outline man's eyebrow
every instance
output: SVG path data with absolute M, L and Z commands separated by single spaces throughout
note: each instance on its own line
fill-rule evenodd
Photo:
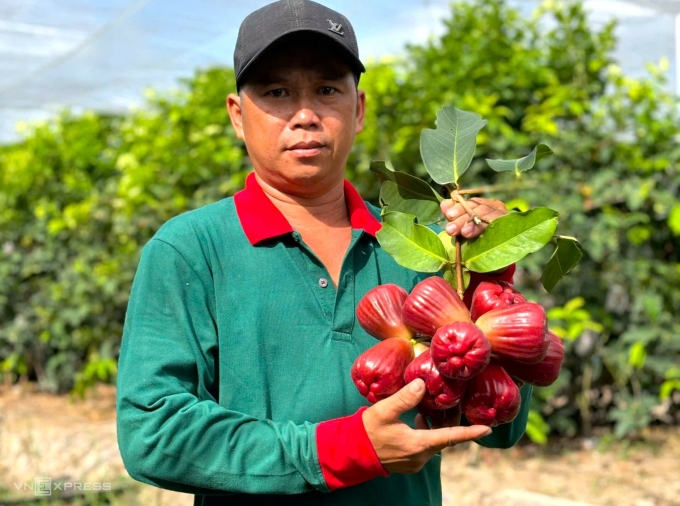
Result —
M 347 74 L 347 70 L 345 69 L 334 67 L 325 67 L 322 71 L 317 73 L 318 77 L 325 80 L 340 80 L 344 78 Z
M 256 76 L 253 76 L 252 80 L 253 84 L 265 86 L 275 83 L 283 83 L 287 82 L 286 78 L 280 75 L 272 74 L 261 74 Z
M 343 79 L 345 76 L 347 71 L 343 69 L 332 67 L 325 67 L 321 70 L 314 70 L 313 73 L 315 78 L 323 80 L 330 80 L 334 81 Z M 253 84 L 263 86 L 267 86 L 276 83 L 287 83 L 288 79 L 282 75 L 278 74 L 263 73 L 253 77 L 252 80 Z

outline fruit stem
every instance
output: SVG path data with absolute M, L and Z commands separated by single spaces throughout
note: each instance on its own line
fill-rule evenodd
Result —
M 459 235 L 455 235 L 454 238 L 456 254 L 456 277 L 457 293 L 462 301 L 464 297 L 463 266 L 462 263 L 461 240 Z M 464 197 L 461 196 L 460 192 L 465 191 L 460 189 L 455 183 L 450 183 L 445 185 L 450 193 L 452 200 L 456 200 L 460 203 L 471 218 L 479 226 L 482 222 L 489 223 L 488 221 L 481 218 L 472 210 L 466 202 Z
M 465 299 L 464 298 L 463 274 L 462 265 L 462 257 L 461 242 L 460 238 L 457 234 L 455 237 L 456 261 L 456 266 L 457 288 L 457 292 L 461 300 Z

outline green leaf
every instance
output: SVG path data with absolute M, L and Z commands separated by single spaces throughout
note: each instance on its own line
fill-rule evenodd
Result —
M 457 274 L 455 268 L 455 263 L 447 263 L 442 267 L 442 271 L 444 280 L 452 286 L 456 291 L 458 286 L 457 279 Z M 464 267 L 463 270 L 463 287 L 464 291 L 469 285 L 471 276 L 469 270 Z
M 646 313 L 649 318 L 652 322 L 656 323 L 657 320 L 663 309 L 663 298 L 659 293 L 650 293 L 643 294 L 642 298 L 642 302 Z
M 670 397 L 674 390 L 680 390 L 680 380 L 667 380 L 662 383 L 660 388 L 659 395 L 659 400 L 663 401 Z
M 568 301 L 564 306 L 564 310 L 569 314 L 570 314 L 585 306 L 585 298 L 578 296 Z
M 667 379 L 676 379 L 680 380 L 680 367 L 671 367 L 665 371 L 664 378 Z
M 578 264 L 584 254 L 578 241 L 572 237 L 560 236 L 557 241 L 557 245 L 553 254 L 544 269 L 541 279 L 542 284 L 547 291 L 551 292 L 559 281 L 574 267 Z
M 522 158 L 513 160 L 498 160 L 486 159 L 489 166 L 494 170 L 498 172 L 507 171 L 514 171 L 517 177 L 519 177 L 521 172 L 527 171 L 533 168 L 536 162 L 552 154 L 553 152 L 546 144 L 539 144 L 534 148 L 530 154 Z
M 672 233 L 676 236 L 680 235 L 680 204 L 676 203 L 669 214 L 668 221 L 669 228 L 671 229 Z
M 539 412 L 533 409 L 529 411 L 526 429 L 526 433 L 532 442 L 543 445 L 547 444 L 548 435 L 550 431 L 550 426 L 545 421 Z
M 647 357 L 647 352 L 643 343 L 636 343 L 629 349 L 629 357 L 628 361 L 631 366 L 637 369 L 641 369 L 644 365 Z
M 443 229 L 438 235 L 438 236 L 442 243 L 448 256 L 449 262 L 455 262 L 456 255 L 455 250 L 455 243 L 454 238 L 450 235 Z
M 458 284 L 457 279 L 455 259 L 456 259 L 455 246 L 455 242 L 452 237 L 444 230 L 437 234 L 445 249 L 448 256 L 449 262 L 442 267 L 443 277 L 454 289 L 457 289 Z M 463 289 L 465 289 L 469 286 L 470 278 L 470 272 L 467 268 L 463 267 Z
M 441 241 L 435 232 L 425 226 L 413 223 L 415 216 L 399 212 L 388 212 L 384 215 L 382 227 L 376 236 L 381 247 L 394 258 L 397 263 L 412 270 L 423 272 L 435 272 L 441 269 L 444 263 L 448 261 L 447 254 Z
M 390 181 L 394 183 L 398 186 L 400 195 L 402 199 L 417 200 L 423 200 L 440 203 L 443 199 L 427 182 L 417 177 L 407 173 L 392 170 L 387 167 L 384 161 L 373 161 L 370 166 L 370 170 L 377 175 L 381 182 Z
M 395 211 L 411 214 L 417 217 L 419 223 L 425 225 L 436 223 L 443 218 L 440 208 L 439 203 L 431 200 L 424 200 L 405 197 L 402 195 L 410 193 L 399 186 L 393 181 L 387 180 L 382 183 L 380 194 L 380 201 L 384 211 L 388 212 Z
M 520 212 L 524 212 L 529 210 L 531 206 L 529 202 L 523 199 L 511 199 L 506 201 L 505 202 L 506 207 L 509 211 L 515 209 Z
M 659 331 L 657 327 L 641 326 L 630 326 L 627 330 L 620 335 L 621 342 L 627 344 L 640 343 L 646 346 L 659 338 Z
M 556 229 L 558 220 L 558 213 L 552 209 L 540 207 L 523 213 L 513 212 L 496 219 L 491 222 L 480 236 L 463 244 L 462 256 L 465 264 L 471 271 L 482 273 L 489 272 L 500 269 L 518 261 L 528 254 L 537 251 L 550 241 Z
M 421 156 L 428 172 L 434 181 L 443 185 L 451 183 L 457 184 L 459 178 L 468 168 L 474 155 L 476 144 L 476 138 L 479 130 L 486 125 L 487 121 L 482 119 L 480 115 L 471 112 L 459 110 L 451 106 L 447 106 L 437 111 L 436 129 L 423 129 L 420 139 L 420 146 Z

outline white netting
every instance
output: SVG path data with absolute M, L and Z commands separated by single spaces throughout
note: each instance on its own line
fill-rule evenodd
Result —
M 111 112 L 125 112 L 130 106 L 142 104 L 144 88 L 151 86 L 161 89 L 175 86 L 179 77 L 191 75 L 196 68 L 214 65 L 231 65 L 234 45 L 240 21 L 252 10 L 266 4 L 269 0 L 195 0 L 191 1 L 167 0 L 0 0 L 0 144 L 16 139 L 16 121 L 44 118 L 65 106 Z M 440 31 L 439 18 L 448 12 L 448 0 L 321 0 L 327 5 L 345 14 L 352 22 L 357 33 L 362 59 L 400 50 L 406 41 L 421 42 L 431 33 Z M 614 15 L 621 17 L 621 47 L 618 54 L 626 71 L 634 74 L 643 72 L 645 61 L 658 61 L 664 54 L 673 62 L 673 16 L 656 11 L 680 7 L 680 0 L 638 0 L 645 8 L 615 0 L 587 0 L 587 4 L 596 19 L 607 19 Z M 537 4 L 537 0 L 515 0 L 527 13 Z

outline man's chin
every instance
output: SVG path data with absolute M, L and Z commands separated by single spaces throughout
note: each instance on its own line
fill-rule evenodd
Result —
M 337 170 L 306 164 L 302 164 L 297 166 L 279 174 L 287 188 L 285 192 L 299 195 L 312 193 L 316 195 L 320 192 L 322 193 L 326 190 L 330 190 L 337 182 L 338 177 L 343 178 L 344 174 L 336 174 Z

